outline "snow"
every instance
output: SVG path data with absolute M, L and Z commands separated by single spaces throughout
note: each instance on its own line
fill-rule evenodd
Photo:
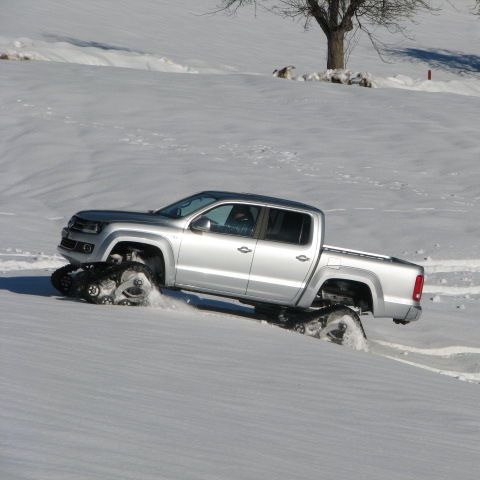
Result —
M 28 270 L 56 269 L 66 264 L 65 259 L 59 255 L 49 255 L 39 254 L 35 255 L 24 253 L 18 253 L 14 254 L 10 253 L 0 253 L 0 272 Z
M 217 2 L 126 0 L 19 0 L 3 2 L 0 20 L 0 52 L 32 60 L 0 60 L 0 401 L 2 442 L 1 479 L 245 479 L 249 478 L 402 479 L 475 478 L 479 476 L 480 290 L 478 92 L 479 19 L 469 14 L 470 1 L 445 2 L 442 14 L 419 16 L 413 39 L 384 36 L 391 44 L 390 64 L 382 64 L 366 40 L 361 38 L 347 68 L 370 73 L 377 88 L 282 80 L 271 76 L 273 70 L 293 63 L 299 73 L 323 71 L 325 50 L 317 29 L 304 33 L 299 24 L 247 9 L 235 16 L 205 15 Z M 421 321 L 402 327 L 386 319 L 362 317 L 369 344 L 348 348 L 276 328 L 255 319 L 251 308 L 229 300 L 178 292 L 157 297 L 150 308 L 100 307 L 58 297 L 49 282 L 49 274 L 64 262 L 55 252 L 61 229 L 76 210 L 98 208 L 153 210 L 194 192 L 208 188 L 276 195 L 319 206 L 327 213 L 326 243 L 398 257 L 424 265 L 427 274 Z M 433 81 L 426 82 L 426 69 L 433 69 Z
M 26 38 L 21 38 L 9 42 L 4 40 L 0 43 L 6 45 L 1 51 L 10 59 L 17 60 L 49 61 L 99 66 L 106 66 L 175 73 L 198 73 L 195 69 L 175 63 L 167 58 L 146 53 L 133 51 L 119 47 L 114 47 L 93 42 L 72 41 L 67 38 L 63 41 L 53 42 L 36 41 Z
M 457 475 L 460 467 L 463 478 L 473 478 L 477 455 L 478 407 L 477 386 L 441 377 L 313 339 L 241 319 L 145 309 L 140 314 L 134 309 L 71 304 L 68 316 L 58 316 L 58 306 L 48 297 L 35 297 L 21 315 L 3 322 L 8 341 L 2 346 L 4 380 L 10 388 L 2 391 L 2 431 L 9 441 L 4 453 L 3 478 L 12 478 L 20 472 L 26 478 L 251 478 L 256 476 L 282 478 L 316 478 L 320 470 L 322 478 L 434 478 Z M 4 300 L 5 307 L 16 309 L 19 304 L 13 299 Z
M 380 77 L 374 77 L 373 82 L 373 86 L 377 88 L 395 88 L 419 91 L 439 93 L 449 93 L 468 96 L 480 96 L 480 82 L 477 80 L 468 79 L 460 80 L 438 81 L 433 81 L 417 79 L 413 79 L 404 75 L 395 75 L 397 76 L 384 78 Z

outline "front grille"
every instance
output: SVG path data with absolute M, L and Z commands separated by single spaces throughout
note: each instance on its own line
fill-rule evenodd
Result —
M 61 246 L 68 249 L 73 250 L 75 249 L 77 242 L 73 240 L 65 238 L 64 237 L 61 241 Z
M 62 238 L 60 245 L 64 248 L 70 250 L 86 254 L 91 254 L 96 246 L 89 243 L 79 241 L 75 241 L 67 238 Z

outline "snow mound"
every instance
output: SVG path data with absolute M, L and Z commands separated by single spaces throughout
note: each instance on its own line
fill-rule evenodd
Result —
M 28 270 L 56 269 L 61 267 L 67 263 L 62 257 L 55 255 L 44 255 L 40 254 L 38 255 L 16 254 L 0 254 L 0 272 L 10 272 Z
M 351 72 L 350 70 L 342 69 L 329 69 L 324 72 L 317 72 L 301 75 L 303 76 L 295 78 L 300 81 L 323 81 L 332 83 L 336 83 L 348 85 L 357 85 L 370 88 L 372 87 L 371 74 L 367 72 Z
M 47 42 L 34 40 L 27 38 L 21 38 L 10 41 L 0 38 L 0 59 L 9 60 L 27 60 L 46 61 L 87 65 L 94 66 L 104 66 L 172 73 L 200 73 L 193 68 L 176 63 L 166 57 L 145 52 L 135 51 L 128 48 L 94 42 L 81 42 L 65 37 L 59 37 L 63 41 Z
M 372 84 L 371 79 L 371 74 L 367 72 L 351 72 L 350 70 L 342 69 L 329 69 L 323 72 L 316 72 L 304 74 L 300 76 L 296 76 L 294 73 L 295 68 L 292 64 L 281 69 L 275 69 L 272 75 L 275 77 L 290 80 L 310 82 L 311 81 L 319 81 L 349 85 L 357 85 L 371 88 Z
M 395 75 L 397 76 L 383 78 L 375 76 L 371 79 L 373 88 L 393 88 L 427 92 L 438 93 L 450 93 L 467 96 L 480 96 L 480 81 L 476 79 L 468 79 L 441 81 L 414 79 L 404 75 Z
M 166 294 L 155 288 L 150 293 L 148 297 L 148 307 L 160 308 L 164 310 L 173 311 L 178 311 L 185 312 L 190 311 L 196 307 L 189 304 L 188 300 L 181 298 L 176 298 L 175 296 Z
M 413 79 L 405 75 L 398 75 L 391 77 L 385 77 L 375 76 L 368 72 L 354 72 L 344 69 L 329 69 L 325 71 L 308 73 L 298 76 L 294 74 L 295 67 L 291 65 L 280 69 L 275 69 L 273 73 L 274 77 L 290 80 L 308 82 L 313 82 L 317 81 L 342 84 L 347 85 L 357 85 L 370 88 L 392 88 L 435 93 L 450 93 L 467 96 L 480 96 L 480 80 L 476 79 L 458 79 L 446 81 L 438 81 Z

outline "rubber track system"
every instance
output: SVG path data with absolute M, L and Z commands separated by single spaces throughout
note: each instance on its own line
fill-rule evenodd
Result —
M 52 285 L 63 295 L 76 298 L 82 298 L 90 303 L 116 305 L 147 305 L 150 292 L 156 287 L 154 276 L 149 268 L 141 262 L 125 262 L 118 264 L 112 264 L 104 262 L 82 264 L 78 266 L 72 265 L 67 265 L 55 271 L 51 277 Z
M 364 338 L 367 338 L 361 321 L 357 313 L 350 308 L 336 304 L 317 310 L 291 314 L 284 323 L 279 326 L 299 333 L 318 338 L 326 338 L 332 342 L 340 345 L 344 343 L 344 339 L 348 330 L 353 328 L 357 329 Z M 347 321 L 344 318 L 348 316 Z

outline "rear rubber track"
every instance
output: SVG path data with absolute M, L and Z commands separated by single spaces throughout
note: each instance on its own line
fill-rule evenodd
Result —
M 362 324 L 360 318 L 356 312 L 350 308 L 340 304 L 333 305 L 316 310 L 294 313 L 290 314 L 284 323 L 278 325 L 284 328 L 295 331 L 299 333 L 318 338 L 326 337 L 334 343 L 342 344 L 349 325 L 341 320 L 344 316 L 349 317 L 365 339 L 367 338 Z

